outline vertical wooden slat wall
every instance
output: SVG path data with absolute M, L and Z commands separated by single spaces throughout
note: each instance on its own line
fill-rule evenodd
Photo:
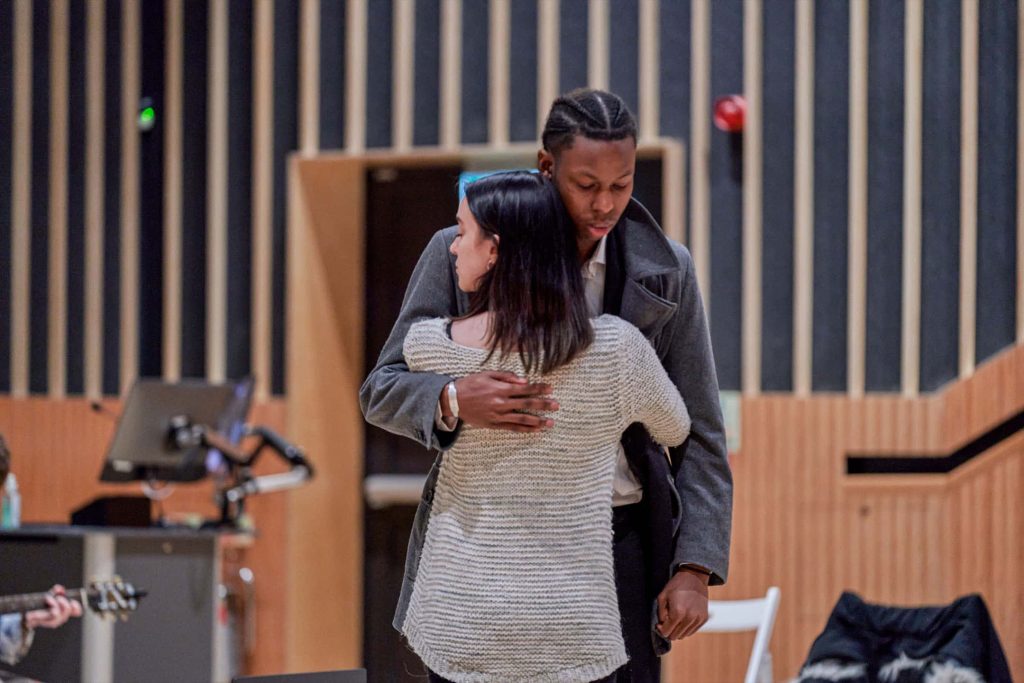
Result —
M 680 7 L 650 0 L 626 3 L 535 0 L 537 119 L 541 127 L 550 101 L 563 86 L 633 84 L 642 140 L 655 140 L 664 126 L 684 133 L 686 174 L 666 179 L 665 207 L 672 216 L 684 211 L 687 225 L 672 233 L 690 248 L 719 354 L 721 388 L 753 395 L 762 390 L 763 342 L 785 320 L 786 367 L 772 373 L 771 384 L 805 396 L 815 390 L 844 391 L 855 398 L 874 386 L 916 397 L 925 373 L 929 389 L 972 373 L 977 360 L 999 344 L 1024 343 L 1024 226 L 985 220 L 985 212 L 1024 216 L 1022 135 L 1012 151 L 1001 150 L 987 131 L 994 125 L 1012 135 L 1024 94 L 996 102 L 978 72 L 988 68 L 1008 87 L 1024 83 L 1022 70 L 1002 56 L 1019 42 L 1021 8 L 967 0 L 937 8 L 918 0 L 900 6 L 856 0 L 840 13 L 832 3 L 796 2 L 780 14 L 778 3 L 685 0 Z M 85 3 L 92 36 L 84 53 L 69 50 L 68 0 L 12 1 L 10 154 L 9 164 L 10 231 L 0 234 L 11 257 L 9 323 L 0 353 L 9 394 L 97 394 L 130 385 L 139 370 L 173 379 L 186 374 L 218 379 L 246 368 L 256 375 L 260 397 L 283 391 L 284 169 L 282 157 L 291 147 L 308 154 L 319 150 L 321 60 L 341 63 L 345 86 L 330 101 L 344 112 L 344 150 L 358 154 L 379 136 L 374 107 L 389 106 L 391 149 L 415 150 L 417 100 L 436 102 L 439 146 L 458 149 L 463 121 L 484 122 L 482 143 L 495 151 L 509 144 L 516 62 L 508 0 L 438 0 L 438 26 L 423 28 L 431 12 L 417 13 L 415 1 L 392 0 L 387 13 L 365 0 L 302 0 L 292 13 L 286 0 L 260 0 L 243 16 L 252 51 L 246 102 L 232 100 L 227 87 L 230 0 L 206 0 L 203 17 L 178 0 Z M 86 197 L 89 258 L 78 254 L 79 216 L 69 216 L 81 191 L 75 166 L 80 140 L 68 140 L 64 124 L 80 118 L 68 109 L 69 73 L 79 73 L 82 53 L 90 64 L 88 168 L 98 169 L 97 138 L 117 130 L 119 158 L 100 183 L 91 172 Z M 959 166 L 959 186 L 947 202 L 958 213 L 959 244 L 928 238 L 929 201 L 955 170 L 927 174 L 929 156 L 953 134 L 944 160 Z M 116 290 L 100 281 L 95 247 L 102 189 L 109 204 L 118 187 L 122 205 L 111 214 L 123 229 L 112 257 L 122 264 Z M 243 221 L 253 252 L 242 259 L 226 240 L 227 190 L 245 182 L 254 205 Z M 745 94 L 749 106 L 742 146 L 712 123 L 714 101 L 727 94 Z M 867 96 L 881 97 L 879 55 L 899 48 L 903 69 L 892 75 L 894 114 L 875 114 Z M 784 294 L 766 297 L 779 251 L 761 248 L 766 235 L 793 236 Z M 252 124 L 251 173 L 228 177 L 227 167 L 239 154 L 232 112 L 243 109 L 240 126 Z M 423 86 L 414 50 L 426 30 L 437 31 L 437 80 Z M 487 15 L 487 59 L 464 57 L 464 18 Z M 885 217 L 870 213 L 890 204 L 901 206 L 900 229 L 884 219 L 895 255 L 884 263 L 872 227 Z M 252 301 L 229 307 L 228 263 L 251 268 Z M 390 84 L 368 78 L 375 64 L 371 31 L 388 29 Z M 761 109 L 778 84 L 795 87 L 785 129 Z M 344 50 L 326 55 L 319 48 L 322 18 L 344 16 Z M 121 78 L 101 81 L 97 50 L 115 45 Z M 637 34 L 636 54 L 615 60 L 623 18 Z M 686 113 L 661 107 L 664 88 L 686 88 Z M 138 119 L 142 96 L 156 99 L 155 129 L 149 134 Z M 761 62 L 781 55 L 791 74 L 766 82 Z M 884 133 L 900 144 L 887 156 L 871 156 L 871 136 Z M 121 120 L 104 123 L 97 99 L 117 98 Z M 960 97 L 959 106 L 937 113 L 926 102 L 936 94 Z M 1005 190 L 978 187 L 980 172 L 1008 175 Z M 931 288 L 925 255 L 952 271 Z M 665 20 L 688 34 L 686 44 L 662 42 Z M 793 150 L 775 167 L 762 150 L 770 142 Z M 896 300 L 877 309 L 880 268 Z M 763 13 L 776 25 L 785 16 L 784 38 L 768 39 Z M 901 167 L 879 187 L 880 159 Z M 956 350 L 949 330 L 930 348 L 936 325 L 957 330 Z M 981 36 L 986 21 L 1018 29 Z M 890 11 L 904 22 L 875 36 Z M 990 317 L 1001 329 L 976 341 Z M 163 74 L 141 74 L 140 62 L 157 64 Z M 119 325 L 103 324 L 115 307 L 120 309 Z M 421 88 L 436 87 L 436 99 L 414 95 Z M 103 14 L 120 17 L 120 26 L 102 25 Z M 153 264 L 149 245 L 164 252 L 162 262 Z M 207 44 L 186 52 L 190 35 Z M 736 82 L 736 58 L 743 62 L 743 83 Z M 561 26 L 583 8 L 577 27 Z M 978 265 L 996 259 L 996 276 Z M 575 74 L 571 83 L 559 83 L 560 72 Z M 297 81 L 294 96 L 277 91 Z M 157 152 L 146 136 L 162 141 Z

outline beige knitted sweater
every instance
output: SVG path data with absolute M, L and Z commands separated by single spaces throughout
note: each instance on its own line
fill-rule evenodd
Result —
M 465 426 L 455 444 L 444 454 L 436 486 L 424 547 L 403 632 L 414 650 L 433 671 L 457 683 L 572 681 L 592 681 L 609 675 L 627 661 L 617 604 L 612 547 L 612 486 L 619 440 L 624 429 L 633 422 L 643 422 L 656 440 L 667 446 L 679 445 L 689 433 L 690 420 L 682 400 L 649 343 L 636 328 L 614 316 L 604 315 L 594 320 L 595 342 L 573 361 L 544 377 L 560 407 L 552 430 L 527 434 Z M 488 351 L 459 345 L 450 339 L 445 318 L 414 323 L 407 335 L 403 349 L 409 369 L 459 377 L 483 370 L 502 370 L 525 374 L 517 353 L 484 361 Z

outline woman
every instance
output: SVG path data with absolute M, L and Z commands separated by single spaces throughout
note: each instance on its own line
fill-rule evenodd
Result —
M 642 422 L 658 442 L 678 446 L 689 433 L 689 415 L 648 341 L 634 327 L 610 315 L 589 319 L 573 229 L 552 183 L 540 175 L 518 172 L 492 175 L 469 185 L 458 211 L 458 235 L 452 245 L 460 290 L 470 293 L 470 311 L 458 320 L 430 319 L 413 324 L 405 338 L 404 353 L 409 369 L 458 377 L 483 370 L 509 371 L 550 385 L 560 419 L 541 432 L 519 433 L 465 426 L 459 439 L 443 456 L 413 595 L 401 631 L 437 678 L 454 681 L 594 681 L 607 677 L 627 661 L 618 611 L 612 553 L 611 496 L 619 439 L 627 424 Z

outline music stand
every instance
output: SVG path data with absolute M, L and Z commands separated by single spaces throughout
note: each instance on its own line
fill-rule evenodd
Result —
M 300 449 L 269 428 L 245 424 L 253 392 L 252 377 L 236 382 L 216 384 L 195 380 L 172 383 L 154 379 L 138 379 L 128 397 L 101 475 L 101 481 L 137 481 L 189 482 L 199 480 L 211 473 L 217 473 L 217 501 L 222 516 L 206 526 L 235 528 L 244 508 L 245 498 L 254 494 L 295 488 L 313 477 L 313 469 Z M 290 465 L 287 472 L 255 476 L 252 468 L 265 448 L 269 448 Z M 242 437 L 255 437 L 256 445 L 247 453 L 238 448 Z
M 126 400 L 100 476 L 101 481 L 112 482 L 142 481 L 191 482 L 205 478 L 209 474 L 208 459 L 213 455 L 209 447 L 201 443 L 185 448 L 174 437 L 175 419 L 185 418 L 192 424 L 205 426 L 216 431 L 235 446 L 242 438 L 253 391 L 253 382 L 250 377 L 236 382 L 215 384 L 199 380 L 187 380 L 171 383 L 156 379 L 137 379 Z

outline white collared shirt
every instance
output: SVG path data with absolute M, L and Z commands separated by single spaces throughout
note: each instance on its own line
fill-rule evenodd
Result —
M 606 260 L 607 235 L 600 240 L 593 255 L 582 267 L 586 300 L 590 314 L 595 318 L 603 313 L 606 275 Z M 613 485 L 613 507 L 640 502 L 643 493 L 642 486 L 630 469 L 623 447 L 620 442 L 616 463 L 616 470 Z

